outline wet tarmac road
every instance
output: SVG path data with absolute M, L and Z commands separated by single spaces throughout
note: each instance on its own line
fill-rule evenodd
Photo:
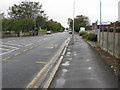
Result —
M 33 37 L 33 36 L 26 37 L 22 37 L 6 38 L 2 40 L 2 43 L 0 47 L 2 48 L 2 54 L 1 52 L 2 58 L 2 87 L 5 88 L 23 88 L 27 87 L 27 86 L 33 79 L 45 66 L 56 53 L 59 49 L 63 42 L 70 36 L 68 33 L 64 32 L 60 33 L 57 33 L 49 35 L 37 36 Z

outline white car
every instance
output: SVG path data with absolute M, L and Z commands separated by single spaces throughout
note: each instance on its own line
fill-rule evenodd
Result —
M 51 34 L 51 31 L 47 31 L 46 34 Z

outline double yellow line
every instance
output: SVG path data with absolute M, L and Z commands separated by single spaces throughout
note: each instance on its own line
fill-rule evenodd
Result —
M 49 62 L 42 68 L 43 69 L 39 71 L 39 72 L 34 78 L 28 85 L 25 89 L 26 90 L 27 90 L 33 86 L 38 79 L 42 74 L 44 71 L 45 73 L 45 71 L 48 67 L 51 62 Z

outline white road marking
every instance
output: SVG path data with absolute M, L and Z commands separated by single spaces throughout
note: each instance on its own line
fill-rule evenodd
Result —
M 9 49 L 0 48 L 1 50 L 5 50 L 6 51 L 11 50 Z
M 34 43 L 29 43 L 31 44 L 25 45 L 26 47 L 32 45 Z
M 8 47 L 12 48 L 19 49 L 19 48 L 11 46 L 4 45 L 0 45 L 1 46 Z
M 8 45 L 19 46 L 23 46 L 21 45 L 11 44 L 7 43 L 2 43 Z
M 9 53 L 18 49 L 19 49 L 19 48 L 11 46 L 4 45 L 0 45 L 1 46 L 7 47 L 13 50 L 8 50 L 7 52 L 1 53 L 0 54 L 1 55 L 3 55 Z M 2 49 L 3 49 L 3 48 L 2 47 Z M 7 50 L 7 49 L 6 48 L 6 50 Z
M 17 49 L 14 49 L 7 52 L 3 53 L 0 54 L 1 55 L 5 55 L 3 54 L 9 53 L 16 50 Z

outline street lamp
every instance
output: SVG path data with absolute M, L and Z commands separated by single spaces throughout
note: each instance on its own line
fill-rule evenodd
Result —
M 101 0 L 100 1 L 100 27 L 102 23 L 102 4 Z
M 72 37 L 72 44 L 74 44 L 74 28 L 75 28 L 74 24 L 75 20 L 74 22 L 75 9 L 75 0 L 74 0 L 73 5 L 73 24 Z
M 102 19 L 102 4 L 101 0 L 100 1 L 100 29 L 101 31 Z M 101 34 L 99 30 L 99 43 L 100 45 Z

